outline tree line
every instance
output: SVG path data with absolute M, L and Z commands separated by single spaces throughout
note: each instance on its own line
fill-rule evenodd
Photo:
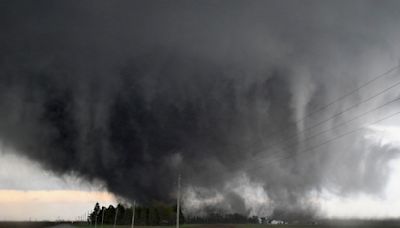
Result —
M 168 205 L 161 202 L 157 202 L 147 206 L 135 206 L 135 225 L 141 225 L 143 226 L 147 225 L 151 226 L 166 225 L 176 225 L 176 205 Z M 192 215 L 190 216 L 185 216 L 180 209 L 180 224 L 247 224 L 251 223 L 256 224 L 262 221 L 256 216 L 249 217 L 241 214 L 235 213 L 211 212 L 201 216 Z M 88 222 L 92 224 L 96 222 L 99 224 L 110 224 L 114 224 L 115 215 L 117 215 L 116 225 L 130 225 L 132 220 L 133 208 L 119 203 L 115 208 L 112 204 L 107 207 L 100 207 L 99 203 L 96 203 L 94 208 L 88 217 Z
M 134 219 L 136 225 L 172 225 L 176 224 L 176 205 L 172 206 L 159 202 L 153 204 L 150 206 L 136 206 L 135 209 L 135 221 Z M 96 203 L 93 211 L 89 214 L 88 219 L 88 223 L 95 224 L 97 221 L 97 224 L 113 224 L 116 217 L 116 225 L 127 225 L 131 224 L 133 213 L 133 207 L 129 207 L 121 204 L 118 204 L 115 208 L 112 204 L 107 207 L 100 207 L 99 203 Z M 185 217 L 180 209 L 180 224 L 185 224 Z

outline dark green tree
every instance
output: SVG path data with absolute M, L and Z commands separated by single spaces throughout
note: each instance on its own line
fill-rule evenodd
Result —
M 100 213 L 100 206 L 98 202 L 95 205 L 95 206 L 92 212 L 89 216 L 89 218 L 88 218 L 90 223 L 92 224 L 96 224 L 95 223 L 96 218 L 98 223 L 99 220 L 98 217 Z
M 104 223 L 107 224 L 113 224 L 114 220 L 115 213 L 115 209 L 111 204 L 105 211 L 104 219 Z
M 125 209 L 123 205 L 119 204 L 117 206 L 117 224 L 119 225 L 123 224 L 123 219 L 124 219 L 123 217 L 125 213 Z

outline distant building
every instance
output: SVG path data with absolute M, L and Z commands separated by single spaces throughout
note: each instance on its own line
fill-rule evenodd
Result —
M 285 222 L 281 220 L 272 220 L 271 219 L 270 224 L 276 225 L 281 224 L 285 224 Z

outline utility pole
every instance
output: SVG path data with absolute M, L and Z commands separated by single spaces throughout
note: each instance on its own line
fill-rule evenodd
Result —
M 181 176 L 182 175 L 178 174 L 178 181 L 177 185 L 178 183 L 177 196 L 177 208 L 176 217 L 177 215 L 176 220 L 176 228 L 179 228 L 179 224 L 180 210 L 180 186 Z
M 113 228 L 115 228 L 117 220 L 118 210 L 118 206 L 117 204 L 116 210 L 114 222 Z
M 103 228 L 104 217 L 104 213 L 106 208 L 103 207 L 102 210 L 102 217 L 101 224 L 101 228 Z
M 98 214 L 96 210 L 95 214 L 96 212 L 95 217 L 95 228 L 97 228 L 97 218 Z
M 133 209 L 132 216 L 131 228 L 134 228 L 135 216 L 135 209 L 136 203 L 134 200 L 132 211 Z

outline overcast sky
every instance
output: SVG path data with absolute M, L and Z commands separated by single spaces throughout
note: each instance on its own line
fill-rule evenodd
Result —
M 111 204 L 117 198 L 146 204 L 155 200 L 173 203 L 176 197 L 176 178 L 181 173 L 183 185 L 183 206 L 186 214 L 205 214 L 210 208 L 250 215 L 270 216 L 285 219 L 324 217 L 399 217 L 398 171 L 399 147 L 399 70 L 400 44 L 399 40 L 400 2 L 363 0 L 353 1 L 319 1 L 315 0 L 283 1 L 184 1 L 78 1 L 1 1 L 0 6 L 0 139 L 2 148 L 0 164 L 0 204 L 9 208 L 11 198 L 14 210 L 3 211 L 1 219 L 55 219 L 58 213 L 70 219 L 90 209 L 96 200 Z M 26 209 L 43 205 L 37 215 L 27 216 Z M 82 209 L 61 213 L 76 202 Z

